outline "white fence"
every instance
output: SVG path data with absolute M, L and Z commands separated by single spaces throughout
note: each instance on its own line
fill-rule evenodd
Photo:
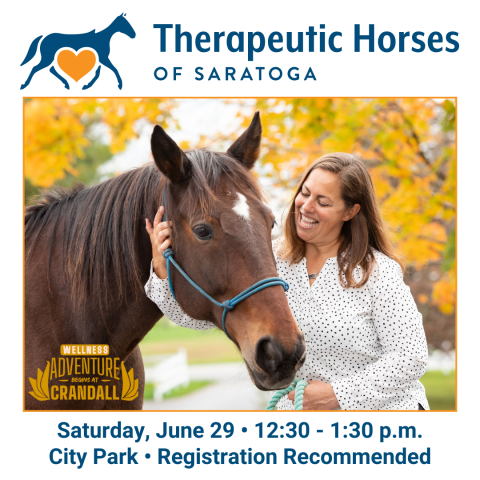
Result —
M 188 386 L 190 382 L 188 362 L 187 359 L 187 353 L 184 348 L 180 348 L 176 354 L 168 355 L 161 355 L 144 357 L 145 369 L 145 379 L 147 383 L 153 383 L 154 387 L 154 397 L 155 401 L 162 401 L 164 394 L 180 386 Z
M 428 363 L 427 370 L 432 371 L 441 371 L 445 374 L 449 374 L 451 371 L 455 370 L 455 350 L 451 350 L 447 352 L 439 350 L 434 350 L 429 353 L 429 358 Z

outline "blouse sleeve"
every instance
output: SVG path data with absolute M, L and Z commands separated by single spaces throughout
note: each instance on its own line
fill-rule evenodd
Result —
M 378 274 L 372 286 L 373 301 L 372 316 L 381 350 L 380 358 L 359 373 L 335 381 L 331 384 L 342 409 L 382 409 L 384 405 L 404 396 L 404 392 L 425 373 L 428 359 L 428 350 L 422 322 L 422 315 L 419 313 L 409 287 L 404 283 L 402 271 L 399 265 L 391 259 L 385 258 L 379 262 L 377 258 Z
M 188 328 L 197 330 L 210 329 L 216 328 L 214 324 L 208 321 L 194 319 L 185 314 L 174 298 L 168 284 L 168 279 L 162 279 L 158 278 L 153 269 L 153 262 L 150 271 L 150 277 L 145 286 L 145 291 L 147 295 L 158 307 L 166 317 L 178 325 Z

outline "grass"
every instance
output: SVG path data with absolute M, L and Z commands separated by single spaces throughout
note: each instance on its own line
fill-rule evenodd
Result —
M 455 370 L 446 375 L 440 371 L 428 371 L 420 380 L 424 386 L 426 391 L 426 395 L 430 405 L 430 409 L 435 410 L 455 410 Z
M 188 387 L 180 386 L 168 392 L 163 395 L 163 399 L 173 398 L 182 396 L 193 392 L 204 387 L 209 385 L 214 382 L 207 380 L 198 381 L 194 380 L 189 383 Z M 144 396 L 145 400 L 153 400 L 154 385 L 151 383 L 146 383 L 145 386 Z
M 226 338 L 224 334 L 217 329 L 209 330 L 193 330 L 177 326 L 165 318 L 162 318 L 146 336 L 140 344 L 140 348 L 143 355 L 152 355 L 159 354 L 176 353 L 180 347 L 184 347 L 187 351 L 188 359 L 189 364 L 208 363 L 212 363 L 237 362 L 242 360 L 241 356 L 234 344 Z
M 147 335 L 141 343 L 140 347 L 143 355 L 148 355 L 172 353 L 176 353 L 179 347 L 186 347 L 189 364 L 210 363 L 217 363 L 241 361 L 241 356 L 234 344 L 227 339 L 223 333 L 217 329 L 211 330 L 193 330 L 176 326 L 166 318 L 162 318 Z M 432 410 L 455 410 L 455 372 L 446 375 L 439 371 L 429 371 L 421 378 L 421 382 L 425 386 L 427 398 Z M 176 397 L 205 386 L 195 384 L 203 382 L 191 382 L 192 390 L 181 393 L 175 393 Z M 147 384 L 144 398 L 153 398 L 153 386 Z M 150 388 L 149 397 L 147 395 Z

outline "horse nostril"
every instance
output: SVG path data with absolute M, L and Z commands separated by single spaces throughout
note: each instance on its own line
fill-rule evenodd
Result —
M 264 336 L 257 343 L 255 351 L 255 360 L 258 366 L 267 373 L 274 373 L 278 367 L 282 362 L 284 356 L 281 347 L 274 339 L 269 336 Z
M 295 358 L 298 359 L 297 363 L 295 367 L 296 370 L 300 369 L 303 365 L 305 361 L 306 357 L 306 347 L 303 334 L 302 333 L 300 340 L 297 344 L 296 350 L 295 353 Z

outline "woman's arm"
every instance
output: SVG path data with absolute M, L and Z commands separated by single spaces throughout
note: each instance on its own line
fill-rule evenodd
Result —
M 152 256 L 153 258 L 151 266 L 150 277 L 145 287 L 145 291 L 148 297 L 154 302 L 167 318 L 179 325 L 188 328 L 200 330 L 203 329 L 211 329 L 216 326 L 208 321 L 194 319 L 185 314 L 174 298 L 170 290 L 167 277 L 166 259 L 163 256 L 163 252 L 171 245 L 170 238 L 171 231 L 170 226 L 167 222 L 160 222 L 163 215 L 164 208 L 162 205 L 159 209 L 155 217 L 153 227 L 150 221 L 146 218 L 146 229 L 150 237 L 152 245 Z
M 373 286 L 373 303 L 372 314 L 378 341 L 382 350 L 381 357 L 357 374 L 335 381 L 331 385 L 342 409 L 383 409 L 401 402 L 406 391 L 425 373 L 428 359 L 428 350 L 421 316 L 408 286 L 404 284 L 402 271 L 399 265 L 387 257 L 377 259 L 378 275 Z
M 199 330 L 216 328 L 214 324 L 208 321 L 194 319 L 185 314 L 174 298 L 169 288 L 168 279 L 161 279 L 155 274 L 152 261 L 151 273 L 150 277 L 145 286 L 145 291 L 147 295 L 158 307 L 166 317 L 178 325 L 188 328 Z

